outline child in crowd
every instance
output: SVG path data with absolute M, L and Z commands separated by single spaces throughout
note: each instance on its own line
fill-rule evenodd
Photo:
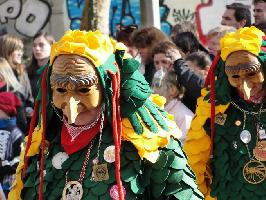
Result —
M 22 104 L 18 98 L 14 93 L 8 92 L 0 92 L 0 182 L 3 190 L 6 196 L 10 190 L 13 183 L 15 179 L 15 174 L 16 168 L 19 162 L 19 156 L 21 151 L 21 147 L 23 139 L 23 135 L 19 128 L 17 127 L 16 122 L 17 108 Z
M 222 25 L 220 25 L 210 30 L 209 31 L 207 34 L 207 44 L 209 52 L 210 55 L 214 57 L 220 50 L 220 40 L 226 33 L 230 32 L 234 32 L 237 30 L 234 27 Z
M 152 52 L 153 57 L 154 61 L 154 65 L 156 70 L 152 82 L 152 87 L 155 93 L 159 94 L 166 98 L 166 103 L 165 110 L 174 116 L 175 120 L 177 124 L 180 128 L 182 132 L 182 138 L 180 139 L 183 144 L 184 140 L 194 114 L 181 102 L 181 100 L 184 94 L 184 88 L 179 83 L 176 75 L 173 70 L 173 64 L 174 58 L 172 58 L 170 52 L 177 49 L 174 43 L 170 41 L 165 41 L 157 44 L 154 48 Z
M 178 83 L 176 74 L 172 71 L 169 71 L 164 74 L 162 74 L 162 78 L 161 79 L 160 84 L 156 84 L 156 78 L 153 82 L 153 87 L 154 93 L 156 93 L 166 98 L 166 104 L 164 109 L 168 112 L 174 116 L 175 121 L 182 132 L 182 136 L 180 139 L 182 145 L 184 141 L 188 130 L 190 127 L 191 122 L 194 115 L 191 110 L 188 109 L 181 101 L 182 98 L 184 94 L 184 88 Z
M 211 60 L 209 56 L 209 55 L 202 51 L 197 51 L 199 52 L 194 52 L 188 55 L 185 59 L 189 67 L 199 75 L 205 80 L 209 70 L 211 64 Z

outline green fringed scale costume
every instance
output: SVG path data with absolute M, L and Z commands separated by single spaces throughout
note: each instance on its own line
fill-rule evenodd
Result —
M 94 144 L 91 150 L 87 167 L 82 186 L 84 191 L 82 199 L 99 200 L 111 199 L 109 189 L 116 184 L 115 170 L 116 166 L 115 163 L 108 163 L 104 160 L 103 155 L 105 149 L 114 144 L 112 124 L 112 80 L 110 75 L 107 71 L 117 72 L 117 66 L 119 67 L 121 75 L 120 93 L 121 117 L 129 119 L 136 133 L 141 135 L 143 131 L 143 126 L 138 117 L 139 115 L 147 128 L 148 127 L 154 134 L 158 134 L 158 127 L 168 130 L 165 116 L 167 114 L 148 99 L 151 93 L 148 83 L 140 73 L 138 69 L 139 63 L 131 58 L 124 59 L 124 51 L 116 50 L 108 59 L 104 64 L 96 68 L 100 77 L 104 95 L 104 100 L 106 108 L 107 124 L 103 129 L 102 142 L 100 149 L 99 159 L 100 163 L 107 163 L 109 174 L 109 180 L 97 182 L 91 180 L 92 174 L 92 161 L 95 157 L 97 153 L 99 134 L 95 139 Z M 195 200 L 204 199 L 200 191 L 199 191 L 195 182 L 195 175 L 188 165 L 186 156 L 184 153 L 178 140 L 171 138 L 165 148 L 159 148 L 159 156 L 156 162 L 152 163 L 145 159 L 141 159 L 137 150 L 131 142 L 122 140 L 121 145 L 120 156 L 121 166 L 120 171 L 122 184 L 125 189 L 126 193 L 125 199 L 131 200 L 138 199 L 152 200 L 159 199 L 164 200 L 168 199 L 191 200 Z M 50 142 L 48 150 L 44 157 L 44 170 L 43 193 L 42 199 L 57 200 L 61 199 L 63 190 L 66 184 L 66 172 L 69 180 L 78 180 L 88 147 L 70 155 L 68 159 L 62 164 L 62 169 L 56 169 L 52 163 L 53 156 L 59 152 L 65 152 L 60 142 L 60 135 L 62 124 L 58 117 L 51 107 L 51 95 L 49 79 L 52 66 L 47 66 L 47 102 L 46 133 L 45 138 Z M 40 175 L 39 163 L 41 155 L 37 155 L 29 157 L 25 178 L 23 180 L 24 185 L 21 194 L 21 198 L 25 200 L 32 200 L 37 199 L 39 195 Z M 39 109 L 38 123 L 41 124 L 41 109 Z M 44 91 L 40 91 L 38 97 L 40 101 Z
M 145 200 L 162 199 L 160 200 L 171 199 L 189 200 L 203 199 L 195 183 L 195 176 L 187 164 L 186 158 L 182 150 L 178 141 L 172 139 L 170 144 L 160 152 L 160 156 L 157 162 L 153 164 L 145 160 L 141 160 L 134 146 L 129 142 L 122 142 L 121 151 L 121 178 L 126 191 L 126 199 L 130 200 L 139 199 Z M 60 136 L 57 136 L 51 143 L 48 154 L 45 159 L 45 168 L 46 172 L 44 179 L 43 199 L 47 199 L 52 200 L 61 199 L 62 193 L 66 183 L 66 173 L 68 170 L 68 180 L 78 180 L 87 150 L 86 148 L 70 156 L 63 164 L 60 170 L 54 168 L 52 164 L 52 157 L 57 153 L 63 150 L 60 144 Z M 97 149 L 98 137 L 92 149 L 85 176 L 83 183 L 84 194 L 82 199 L 101 200 L 106 200 L 111 199 L 109 192 L 112 185 L 116 184 L 115 173 L 115 164 L 108 164 L 109 176 L 109 180 L 100 182 L 95 182 L 91 180 L 92 170 L 92 160 L 96 157 Z M 27 175 L 24 181 L 24 188 L 22 192 L 22 199 L 29 200 L 36 199 L 38 195 L 39 177 L 39 171 L 37 168 L 38 157 L 32 157 L 27 170 Z M 107 147 L 114 144 L 113 139 L 111 134 L 112 130 L 110 127 L 105 127 L 103 134 L 99 163 L 106 163 L 103 159 L 103 150 Z
M 265 180 L 257 184 L 251 184 L 244 179 L 243 173 L 243 169 L 250 160 L 249 151 L 253 158 L 253 150 L 256 146 L 257 140 L 257 128 L 256 124 L 260 123 L 262 127 L 266 128 L 266 112 L 261 112 L 261 114 L 256 115 L 246 114 L 246 120 L 244 120 L 244 113 L 237 108 L 231 103 L 224 113 L 226 116 L 226 120 L 224 125 L 215 124 L 215 135 L 213 143 L 214 148 L 213 153 L 213 158 L 211 162 L 212 171 L 213 175 L 211 189 L 211 196 L 217 197 L 218 200 L 229 200 L 233 199 L 238 200 L 250 199 L 255 200 L 260 200 L 266 198 L 266 182 Z M 231 86 L 227 79 L 224 68 L 224 62 L 220 59 L 216 68 L 215 73 L 217 79 L 215 83 L 216 91 L 216 101 L 217 105 L 221 104 L 225 104 L 229 102 L 233 102 L 243 110 L 250 112 L 258 113 L 262 110 L 266 109 L 265 98 L 262 104 L 257 104 L 249 103 L 238 96 L 238 92 Z M 262 64 L 262 68 L 265 73 L 266 70 L 265 62 L 266 56 L 265 49 L 266 43 L 265 38 L 262 39 L 262 49 L 259 53 L 258 58 Z M 246 146 L 240 138 L 241 131 L 243 131 L 243 127 L 251 133 L 251 140 Z M 260 173 L 266 173 L 266 162 L 260 162 L 264 164 L 264 170 L 253 172 L 256 177 Z M 207 133 L 210 133 L 210 129 L 207 122 L 204 127 Z
M 251 103 L 240 98 L 238 91 L 230 85 L 228 78 L 225 72 L 225 61 L 217 55 L 209 72 L 210 86 L 202 89 L 202 96 L 198 100 L 198 106 L 196 112 L 196 117 L 194 118 L 184 146 L 185 151 L 190 159 L 190 165 L 196 174 L 198 184 L 206 199 L 210 200 L 214 199 L 221 200 L 246 200 L 244 199 L 260 200 L 266 198 L 266 182 L 265 178 L 266 168 L 266 162 L 261 160 L 262 169 L 255 165 L 246 165 L 253 160 L 259 161 L 254 158 L 253 149 L 257 146 L 258 135 L 257 126 L 259 122 L 261 127 L 266 128 L 266 111 L 265 96 L 262 103 L 258 104 Z M 245 51 L 252 50 L 251 53 L 256 54 L 254 52 L 258 46 L 258 53 L 257 57 L 265 74 L 266 68 L 265 62 L 266 60 L 266 45 L 265 36 L 261 39 L 260 31 L 254 27 L 250 28 L 246 27 L 234 33 L 228 33 L 225 38 L 230 38 L 224 47 L 225 51 L 230 49 L 230 53 L 241 50 Z M 244 142 L 247 137 L 241 138 L 241 131 L 248 130 L 251 135 L 251 140 L 245 144 Z M 216 121 L 216 116 L 222 116 L 224 119 Z M 249 170 L 244 170 L 246 166 L 250 166 Z M 244 112 L 247 112 L 245 120 Z M 259 44 L 255 43 L 257 38 Z M 260 181 L 261 183 L 253 184 Z M 212 158 L 208 158 L 212 154 Z M 254 34 L 259 31 L 259 34 Z M 254 38 L 255 42 L 252 44 Z
M 220 200 L 246 200 L 244 199 L 260 200 L 266 198 L 266 182 L 265 180 L 256 185 L 248 183 L 243 176 L 243 168 L 250 160 L 246 145 L 241 141 L 240 136 L 241 131 L 243 130 L 243 113 L 242 113 L 232 105 L 230 105 L 226 112 L 227 116 L 225 124 L 221 125 L 216 124 L 215 128 L 214 147 L 213 158 L 211 161 L 213 176 L 211 188 L 211 195 L 216 197 Z M 248 148 L 251 154 L 256 145 L 257 132 L 253 116 L 247 115 L 246 125 L 245 129 L 251 133 L 251 141 L 248 145 Z M 253 106 L 240 99 L 241 100 L 235 98 L 234 102 L 247 110 L 258 112 L 260 109 L 260 105 Z M 266 127 L 266 113 L 262 113 L 260 122 Z M 242 122 L 240 126 L 235 125 L 238 120 Z M 262 162 L 265 167 L 266 162 Z M 208 130 L 206 127 L 205 125 L 205 129 Z

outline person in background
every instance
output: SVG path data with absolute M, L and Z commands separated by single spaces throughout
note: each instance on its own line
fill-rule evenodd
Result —
M 191 53 L 199 51 L 199 47 L 200 45 L 198 40 L 192 32 L 184 32 L 177 34 L 173 39 L 173 41 L 177 47 L 182 57 L 183 58 L 184 58 Z
M 158 29 L 154 27 L 144 27 L 146 28 L 142 28 L 135 31 L 134 32 L 131 39 L 133 44 L 139 51 L 141 62 L 145 67 L 145 71 L 144 76 L 148 83 L 151 85 L 152 79 L 155 72 L 155 68 L 154 66 L 152 54 L 152 50 L 157 43 L 164 41 L 169 41 L 168 37 L 161 31 Z
M 197 39 L 198 37 L 198 33 L 196 28 L 195 23 L 193 23 L 190 21 L 181 21 L 174 25 L 172 29 L 171 28 L 171 32 L 170 37 L 173 42 L 175 35 L 179 34 L 183 32 L 192 32 Z
M 30 83 L 26 69 L 25 65 L 22 64 L 23 48 L 24 48 L 23 41 L 19 38 L 18 37 L 7 34 L 0 37 L 0 57 L 2 57 L 6 59 L 11 67 L 17 79 L 23 87 L 21 91 L 21 92 L 25 98 L 27 104 L 29 104 L 33 102 L 32 94 L 31 89 Z
M 169 55 L 169 51 L 172 49 L 177 49 L 175 45 L 175 44 L 170 41 L 163 41 L 154 46 L 152 53 L 154 65 L 157 72 L 159 70 L 162 68 L 168 70 L 172 69 L 173 63 L 170 56 Z
M 138 28 L 138 26 L 134 24 L 133 25 L 123 26 L 124 25 L 119 25 L 116 27 L 117 31 L 116 36 L 116 40 L 119 42 L 121 42 L 126 45 L 127 49 L 128 47 L 127 51 L 132 57 L 136 58 L 138 54 L 138 50 L 133 44 L 131 40 L 131 36 L 135 30 L 136 31 Z
M 49 58 L 51 50 L 51 46 L 55 41 L 53 36 L 46 32 L 38 32 L 33 39 L 32 50 L 33 53 L 31 62 L 28 68 L 28 74 L 30 81 L 32 92 L 34 99 L 36 99 L 38 92 L 38 85 L 37 83 L 40 77 L 40 72 L 37 71 L 44 66 L 49 60 Z
M 253 25 L 264 32 L 265 34 L 266 32 L 266 1 L 264 0 L 253 0 L 254 9 L 253 10 L 253 14 L 255 21 Z
M 176 72 L 179 83 L 186 88 L 186 89 L 183 99 L 182 97 L 182 102 L 192 111 L 194 111 L 196 106 L 196 99 L 200 94 L 200 90 L 204 82 L 203 78 L 191 69 L 188 66 L 184 59 L 182 59 L 179 51 L 175 45 L 169 41 L 165 41 L 157 44 L 154 48 L 152 53 L 154 60 L 155 67 L 157 71 L 154 74 L 153 78 L 152 85 L 156 84 L 159 86 L 161 82 L 162 78 L 167 71 L 174 69 Z
M 20 129 L 17 127 L 16 122 L 17 108 L 22 104 L 18 98 L 14 93 L 10 92 L 0 92 L 0 183 L 5 194 L 7 196 L 15 180 L 15 176 L 16 168 L 20 160 L 19 157 L 21 151 L 21 147 L 23 139 L 23 135 Z
M 178 80 L 178 82 L 183 86 L 184 86 L 186 90 L 183 98 L 182 101 L 192 112 L 195 112 L 197 99 L 200 95 L 201 93 L 201 89 L 203 86 L 205 81 L 204 78 L 199 75 L 188 66 L 186 62 L 182 57 L 178 50 L 176 49 L 172 49 L 169 53 L 170 56 L 173 61 L 173 68 L 177 76 Z
M 235 28 L 231 26 L 220 25 L 210 30 L 207 34 L 207 45 L 210 56 L 214 58 L 216 55 L 220 50 L 220 39 L 228 32 L 233 32 L 237 30 Z
M 231 26 L 237 29 L 241 28 L 242 27 L 249 27 L 251 24 L 251 15 L 250 8 L 247 6 L 241 3 L 233 3 L 229 5 L 226 5 L 226 9 L 222 17 L 221 25 Z
M 154 84 L 152 88 L 156 94 L 158 94 L 165 97 L 166 99 L 166 103 L 164 109 L 169 113 L 173 115 L 176 123 L 181 130 L 182 132 L 182 136 L 180 139 L 182 146 L 185 140 L 188 129 L 189 131 L 190 125 L 194 115 L 193 112 L 184 105 L 181 101 L 182 98 L 184 94 L 185 89 L 178 82 L 176 75 L 173 70 L 170 70 L 163 76 L 160 84 Z
M 189 67 L 192 69 L 205 80 L 209 70 L 211 64 L 211 60 L 208 54 L 204 53 L 206 52 L 198 51 L 200 52 L 195 52 L 190 54 L 186 57 L 186 61 Z
M 27 120 L 26 113 L 25 108 L 26 110 L 25 103 L 25 98 L 26 98 L 22 92 L 23 91 L 23 87 L 18 81 L 11 67 L 5 58 L 1 58 L 0 56 L 0 92 L 11 92 L 15 94 L 20 100 L 21 102 L 21 106 L 18 108 L 17 113 L 17 124 L 18 126 L 25 135 L 27 132 Z
M 254 23 L 255 26 L 262 24 L 265 24 L 266 22 L 266 0 L 253 0 L 254 9 L 253 10 L 254 13 L 253 14 L 255 22 Z
M 175 45 L 175 44 L 170 41 L 163 41 L 165 42 L 161 42 L 154 46 L 152 53 L 154 65 L 155 67 L 155 72 L 152 81 L 152 87 L 160 87 L 161 82 L 166 72 L 170 71 L 173 67 L 173 61 L 169 53 L 172 49 L 177 49 Z
M 171 31 L 170 37 L 171 41 L 173 41 L 175 44 L 174 40 L 175 42 L 176 35 L 178 35 L 185 32 L 189 32 L 193 34 L 195 37 L 185 34 L 180 36 L 187 38 L 185 37 L 192 37 L 192 40 L 197 40 L 198 49 L 207 53 L 208 53 L 208 51 L 201 43 L 199 39 L 199 38 L 195 23 L 189 22 L 191 21 L 182 21 L 174 25 Z

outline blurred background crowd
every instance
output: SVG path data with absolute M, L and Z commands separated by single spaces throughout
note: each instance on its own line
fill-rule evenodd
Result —
M 195 24 L 189 21 L 183 21 L 173 26 L 169 36 L 154 26 L 140 27 L 135 24 L 125 26 L 117 24 L 115 38 L 116 40 L 123 43 L 127 46 L 129 54 L 140 62 L 140 70 L 143 74 L 155 93 L 165 97 L 166 100 L 165 109 L 175 117 L 175 121 L 182 131 L 183 135 L 180 141 L 184 141 L 195 111 L 197 98 L 199 97 L 212 62 L 216 54 L 220 49 L 220 45 L 219 41 L 226 33 L 235 31 L 239 28 L 244 27 L 255 26 L 265 32 L 266 30 L 266 0 L 253 0 L 253 16 L 249 7 L 240 3 L 234 3 L 227 5 L 221 19 L 217 19 L 220 23 L 220 25 L 208 31 L 206 45 L 200 42 L 198 33 Z M 18 163 L 23 140 L 27 134 L 31 117 L 33 112 L 34 102 L 38 94 L 38 81 L 41 75 L 43 67 L 48 63 L 50 54 L 51 46 L 55 40 L 52 34 L 41 31 L 36 34 L 32 39 L 31 58 L 27 60 L 23 60 L 24 48 L 24 44 L 22 39 L 18 37 L 4 32 L 0 37 L 0 184 L 3 198 L 7 195 L 13 183 L 15 170 Z

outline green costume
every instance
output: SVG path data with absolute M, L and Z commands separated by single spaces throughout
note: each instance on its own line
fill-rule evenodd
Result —
M 266 56 L 265 49 L 266 44 L 262 32 L 254 27 L 238 29 L 237 32 L 229 33 L 221 40 L 221 57 L 217 56 L 210 70 L 210 86 L 202 89 L 202 95 L 198 100 L 198 107 L 184 146 L 184 150 L 188 156 L 189 164 L 195 172 L 200 190 L 205 195 L 205 199 L 211 199 L 226 200 L 237 199 L 241 200 L 248 199 L 264 199 L 266 195 L 266 183 L 265 179 L 266 173 L 265 150 L 259 148 L 261 141 L 264 146 L 265 139 L 266 115 L 265 94 L 265 80 L 262 86 L 262 90 L 258 94 L 263 98 L 261 102 L 253 102 L 249 100 L 244 100 L 245 96 L 239 91 L 240 87 L 233 87 L 226 70 L 233 74 L 233 78 L 237 81 L 244 74 L 249 82 L 257 73 L 266 72 L 265 60 Z M 235 63 L 245 63 L 232 66 L 228 65 L 228 61 L 231 56 L 238 54 L 244 54 L 245 58 L 249 55 L 258 61 L 259 65 L 253 63 L 243 62 L 241 57 L 232 61 Z M 246 79 L 243 79 L 244 90 L 249 88 L 245 84 Z M 258 156 L 254 155 L 257 150 Z M 259 86 L 259 80 L 256 80 Z
M 36 123 L 32 122 L 36 128 L 32 134 L 31 143 L 21 155 L 21 162 L 17 170 L 17 178 L 13 191 L 9 194 L 9 199 L 23 199 L 28 200 L 35 199 L 61 199 L 64 189 L 69 181 L 79 181 L 86 157 L 88 160 L 81 184 L 83 189 L 82 199 L 123 199 L 123 197 L 116 195 L 119 191 L 112 192 L 112 187 L 118 184 L 117 167 L 121 175 L 122 187 L 126 199 L 178 199 L 188 200 L 204 199 L 197 187 L 194 174 L 188 165 L 186 156 L 182 150 L 180 143 L 176 138 L 179 131 L 169 118 L 167 113 L 160 108 L 149 98 L 151 91 L 148 84 L 138 70 L 139 63 L 125 54 L 125 50 L 109 38 L 97 32 L 69 31 L 52 47 L 51 64 L 44 69 L 42 89 L 39 93 L 38 98 L 40 103 L 36 107 Z M 96 134 L 95 138 L 83 148 L 66 156 L 65 150 L 62 145 L 63 124 L 57 115 L 63 114 L 57 109 L 52 110 L 50 84 L 50 76 L 54 59 L 58 56 L 67 54 L 79 55 L 88 59 L 94 64 L 99 75 L 104 94 L 105 112 L 106 119 L 101 134 Z M 102 181 L 95 181 L 92 175 L 94 160 L 97 154 L 99 163 L 107 165 L 108 177 L 104 177 Z M 115 157 L 115 162 L 105 156 L 107 149 L 115 146 L 115 151 L 120 150 L 120 164 L 117 163 L 119 158 Z M 119 134 L 119 121 L 122 117 L 122 129 L 120 133 L 122 138 L 121 146 L 114 138 Z M 115 87 L 114 76 L 119 80 L 119 70 L 121 75 L 119 90 Z M 114 113 L 119 114 L 117 104 L 121 106 L 121 114 L 114 120 Z M 121 94 L 120 99 L 113 100 L 118 90 Z M 43 161 L 43 182 L 39 180 Z M 26 168 L 24 162 L 28 165 L 23 179 L 22 168 Z M 28 155 L 28 160 L 24 161 L 24 154 Z M 56 155 L 65 155 L 57 160 Z M 45 149 L 43 138 L 45 138 L 47 145 Z M 39 187 L 41 182 L 43 186 L 41 191 Z M 58 167 L 56 161 L 61 162 Z M 40 190 L 43 196 L 40 198 Z M 47 105 L 43 106 L 45 100 Z

